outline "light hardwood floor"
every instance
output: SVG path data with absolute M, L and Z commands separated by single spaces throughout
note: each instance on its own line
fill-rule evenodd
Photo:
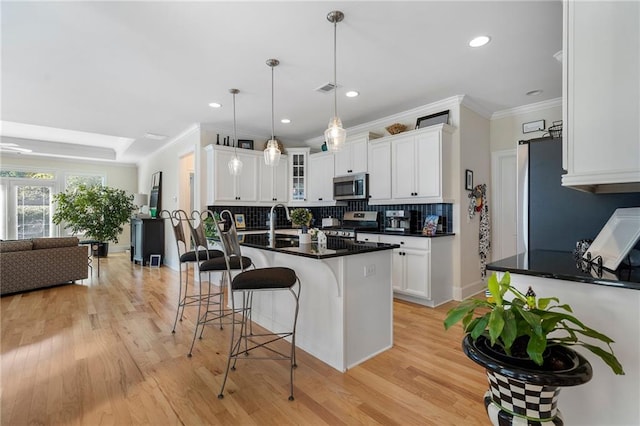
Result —
M 412 425 L 489 425 L 481 398 L 488 387 L 483 370 L 461 352 L 461 327 L 445 332 L 441 322 L 452 303 L 433 309 L 398 301 L 394 302 L 394 348 L 342 374 L 300 350 L 294 383 L 295 402 L 288 401 L 288 368 L 286 363 L 274 361 L 239 362 L 237 370 L 230 373 L 224 400 L 217 399 L 226 361 L 229 326 L 222 330 L 209 325 L 202 340 L 197 341 L 191 359 L 186 356 L 192 338 L 195 309 L 188 307 L 184 321 L 179 323 L 175 334 L 171 333 L 177 299 L 178 273 L 166 267 L 153 269 L 130 263 L 128 254 L 111 254 L 101 261 L 101 274 L 75 284 L 1 298 L 1 425 L 47 424 L 54 425 L 125 425 L 130 424 L 177 425 L 253 425 L 351 425 L 355 424 Z

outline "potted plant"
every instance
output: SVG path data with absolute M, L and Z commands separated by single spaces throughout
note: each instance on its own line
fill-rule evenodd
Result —
M 132 204 L 133 195 L 127 195 L 124 190 L 98 185 L 87 186 L 81 185 L 74 189 L 54 195 L 54 201 L 58 205 L 52 219 L 55 224 L 64 223 L 65 229 L 70 229 L 75 234 L 84 232 L 84 235 L 101 243 L 100 246 L 104 247 L 104 253 L 99 254 L 105 256 L 108 252 L 108 242 L 118 242 L 118 237 L 122 233 L 124 224 L 128 222 L 133 210 L 137 207 Z
M 446 329 L 461 321 L 466 335 L 463 340 L 463 350 L 468 357 L 486 369 L 490 387 L 484 398 L 487 413 L 494 424 L 528 424 L 527 421 L 550 422 L 557 425 L 563 422 L 557 406 L 559 387 L 583 384 L 592 378 L 592 369 L 590 363 L 570 347 L 582 346 L 601 358 L 616 374 L 625 374 L 611 347 L 613 340 L 605 335 L 587 326 L 574 316 L 569 305 L 560 303 L 557 297 L 538 298 L 530 287 L 526 295 L 510 285 L 510 273 L 506 272 L 499 282 L 495 273 L 488 279 L 488 289 L 490 296 L 486 299 L 467 299 L 447 313 L 444 323 Z M 504 299 L 507 293 L 511 300 Z
M 308 228 L 311 222 L 312 216 L 311 212 L 307 209 L 303 208 L 296 208 L 291 211 L 290 214 L 291 221 L 293 225 L 301 227 L 301 231 L 299 239 L 299 242 L 303 244 L 310 243 L 310 236 L 308 233 Z

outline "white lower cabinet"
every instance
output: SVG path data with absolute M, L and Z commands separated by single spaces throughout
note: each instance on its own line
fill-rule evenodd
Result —
M 381 234 L 358 233 L 357 240 L 367 242 L 378 242 L 397 245 L 401 247 L 393 250 L 392 271 L 392 284 L 394 292 L 394 297 L 431 307 L 435 307 L 452 299 L 453 290 L 452 273 L 452 236 L 432 238 Z

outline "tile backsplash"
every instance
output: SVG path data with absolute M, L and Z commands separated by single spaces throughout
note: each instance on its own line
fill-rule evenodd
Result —
M 450 203 L 428 204 L 368 205 L 367 201 L 351 201 L 345 206 L 319 207 L 309 207 L 313 215 L 313 221 L 312 226 L 320 227 L 322 218 L 333 217 L 341 220 L 346 211 L 378 211 L 378 221 L 382 229 L 384 225 L 384 216 L 386 210 L 404 210 L 411 211 L 413 216 L 417 216 L 418 227 L 420 230 L 426 215 L 439 215 L 442 226 L 442 232 L 453 232 L 453 209 Z M 217 211 L 228 210 L 233 214 L 244 214 L 247 228 L 262 228 L 268 226 L 268 217 L 271 207 L 251 206 L 208 206 L 208 210 Z M 286 227 L 290 225 L 282 208 L 276 208 L 277 217 L 276 226 L 281 227 Z

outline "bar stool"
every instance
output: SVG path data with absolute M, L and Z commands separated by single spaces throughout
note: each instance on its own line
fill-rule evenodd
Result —
M 192 342 L 188 356 L 191 357 L 196 338 L 200 329 L 199 339 L 203 338 L 204 326 L 211 322 L 218 321 L 221 330 L 226 317 L 230 316 L 233 311 L 225 308 L 224 297 L 224 273 L 229 268 L 242 271 L 254 266 L 250 257 L 243 257 L 236 259 L 229 264 L 223 255 L 215 257 L 205 256 L 208 251 L 209 242 L 204 231 L 204 222 L 210 217 L 218 227 L 214 214 L 207 210 L 202 212 L 193 211 L 191 215 L 192 220 L 188 221 L 197 262 L 200 293 L 198 300 L 198 314 Z M 212 291 L 211 272 L 220 272 L 219 290 Z M 206 293 L 203 293 L 202 276 L 203 272 L 208 275 L 208 284 Z
M 184 307 L 199 304 L 201 295 L 194 293 L 189 293 L 188 289 L 189 279 L 189 265 L 197 263 L 198 255 L 194 250 L 190 250 L 190 244 L 188 244 L 183 225 L 185 222 L 189 223 L 189 217 L 184 210 L 175 210 L 171 212 L 167 210 L 162 210 L 159 215 L 161 218 L 170 219 L 175 239 L 179 261 L 179 271 L 180 283 L 178 304 L 173 326 L 172 333 L 174 333 L 178 320 L 183 321 Z M 208 249 L 198 254 L 202 258 L 223 258 L 223 253 L 219 250 Z M 183 264 L 185 269 L 184 274 L 185 276 L 183 284 Z
M 294 270 L 286 267 L 276 267 L 258 268 L 247 271 L 243 271 L 232 277 L 232 266 L 235 262 L 242 261 L 242 256 L 233 217 L 229 211 L 225 210 L 220 215 L 223 220 L 225 215 L 230 219 L 225 221 L 231 224 L 226 231 L 216 222 L 227 266 L 226 272 L 228 279 L 232 309 L 232 318 L 233 326 L 231 332 L 229 352 L 224 378 L 218 398 L 222 400 L 229 369 L 235 370 L 237 359 L 252 360 L 286 360 L 290 362 L 290 401 L 294 400 L 293 391 L 293 370 L 297 367 L 295 355 L 295 333 L 299 308 L 300 282 Z M 279 291 L 286 292 L 292 295 L 295 305 L 294 315 L 291 330 L 280 332 L 253 333 L 251 325 L 251 313 L 253 293 L 263 291 Z M 282 352 L 273 344 L 287 338 L 291 338 L 290 350 L 288 354 Z M 242 302 L 240 307 L 236 306 L 236 296 L 241 296 Z M 239 331 L 236 335 L 236 325 L 240 326 Z

